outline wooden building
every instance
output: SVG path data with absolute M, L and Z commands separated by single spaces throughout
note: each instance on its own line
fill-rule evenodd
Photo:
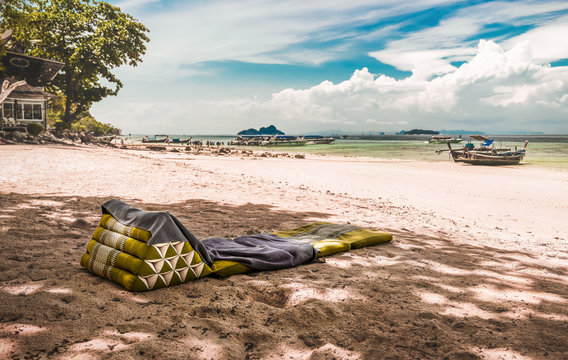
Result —
M 1 61 L 4 68 L 0 77 L 0 82 L 2 86 L 0 98 L 0 129 L 8 130 L 22 128 L 31 123 L 41 124 L 46 130 L 48 101 L 53 95 L 44 90 L 44 86 L 53 80 L 64 64 L 59 62 L 8 51 Z

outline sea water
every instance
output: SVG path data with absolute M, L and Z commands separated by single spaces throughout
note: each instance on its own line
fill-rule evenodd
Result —
M 347 140 L 337 139 L 333 144 L 310 145 L 295 147 L 275 147 L 270 149 L 281 151 L 300 152 L 324 155 L 343 156 L 357 156 L 399 160 L 436 161 L 449 161 L 449 155 L 447 151 L 443 151 L 437 154 L 436 150 L 448 150 L 447 144 L 428 144 L 424 138 L 408 140 Z M 527 165 L 568 169 L 568 136 L 500 136 L 495 138 L 494 147 L 499 148 L 522 149 L 525 140 L 529 141 L 526 154 L 522 164 Z M 460 149 L 468 141 L 464 139 L 461 144 L 451 144 L 453 149 Z
M 296 146 L 268 147 L 248 147 L 255 150 L 261 150 L 283 152 L 305 153 L 334 156 L 357 157 L 367 157 L 385 159 L 415 161 L 449 161 L 449 155 L 447 151 L 437 154 L 435 150 L 448 150 L 447 144 L 427 144 L 428 136 L 414 136 L 406 140 L 390 140 L 386 135 L 385 139 L 367 140 L 337 139 L 334 143 L 328 144 Z M 568 169 L 568 135 L 507 135 L 489 136 L 494 139 L 494 146 L 498 148 L 522 149 L 525 140 L 529 141 L 526 154 L 522 164 L 529 166 L 537 166 L 564 169 Z M 227 147 L 230 141 L 234 140 L 236 136 L 210 136 L 170 135 L 170 138 L 201 140 L 204 144 L 208 141 L 215 144 L 218 142 Z M 451 144 L 452 148 L 457 149 L 462 147 L 468 141 L 464 138 L 463 142 L 459 144 Z M 129 141 L 141 141 L 142 136 L 126 137 Z

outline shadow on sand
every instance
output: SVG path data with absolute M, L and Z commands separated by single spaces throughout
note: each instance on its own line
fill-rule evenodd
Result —
M 79 355 L 96 357 L 153 358 L 306 358 L 319 359 L 336 358 L 401 359 L 554 358 L 568 358 L 568 286 L 566 262 L 556 266 L 543 263 L 528 253 L 503 251 L 483 246 L 483 238 L 468 246 L 454 244 L 450 239 L 436 238 L 393 230 L 394 240 L 391 244 L 356 250 L 327 258 L 325 263 L 316 263 L 273 272 L 260 272 L 221 279 L 206 278 L 187 284 L 145 293 L 130 293 L 113 283 L 93 275 L 80 267 L 79 260 L 100 216 L 100 204 L 108 199 L 98 198 L 0 194 L 0 358 L 71 357 Z M 325 219 L 327 214 L 279 211 L 268 205 L 252 204 L 233 206 L 192 199 L 172 206 L 129 201 L 134 206 L 148 210 L 170 211 L 199 238 L 214 236 L 234 237 L 239 235 L 294 228 L 317 219 Z

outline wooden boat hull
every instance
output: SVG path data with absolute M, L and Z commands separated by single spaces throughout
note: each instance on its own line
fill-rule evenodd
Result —
M 452 152 L 451 154 L 453 159 L 455 162 L 471 164 L 472 165 L 484 165 L 488 166 L 509 165 L 517 165 L 521 162 L 524 157 L 524 153 L 502 154 L 489 154 L 470 152 Z
M 332 143 L 336 140 L 334 139 L 323 139 L 319 140 L 307 140 L 307 145 L 311 145 L 328 144 Z
M 453 139 L 451 140 L 429 140 L 428 143 L 431 144 L 438 144 L 455 143 L 460 143 L 464 140 L 460 139 Z
M 166 143 L 167 141 L 167 139 L 142 139 L 142 143 Z
M 306 145 L 306 141 L 292 140 L 290 141 L 280 140 L 278 141 L 270 141 L 265 145 L 263 146 L 273 147 L 296 146 L 301 146 Z

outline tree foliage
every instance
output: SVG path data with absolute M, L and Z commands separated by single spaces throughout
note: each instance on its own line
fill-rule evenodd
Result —
M 25 16 L 27 8 L 29 5 L 29 1 L 19 0 L 2 0 L 0 3 L 0 32 L 10 29 L 17 28 L 21 28 L 25 27 L 26 16 Z
M 6 31 L 13 32 L 13 29 L 20 29 L 23 31 L 26 27 L 28 18 L 26 12 L 29 6 L 27 1 L 21 0 L 0 0 L 0 35 Z M 4 56 L 8 46 L 7 42 L 3 41 L 0 41 L 0 58 Z M 3 66 L 0 62 L 0 71 L 4 70 Z M 12 44 L 16 46 L 18 44 Z
M 122 12 L 119 8 L 105 2 L 93 0 L 37 0 L 28 13 L 28 25 L 26 31 L 17 31 L 14 35 L 17 41 L 24 42 L 28 50 L 28 54 L 64 62 L 62 71 L 47 88 L 54 92 L 60 91 L 65 95 L 64 114 L 63 121 L 69 126 L 94 103 L 108 96 L 117 94 L 122 85 L 121 81 L 112 73 L 113 69 L 123 65 L 137 66 L 146 50 L 146 44 L 149 40 L 147 36 L 148 29 L 130 15 Z
M 81 132 L 92 132 L 95 136 L 112 135 L 120 135 L 121 131 L 115 127 L 110 124 L 102 123 L 98 121 L 94 118 L 87 112 L 82 114 L 78 117 L 77 121 L 71 125 L 71 130 Z
M 51 105 L 47 112 L 47 126 L 54 129 L 56 133 L 60 133 L 66 129 L 81 132 L 92 132 L 95 136 L 110 135 L 121 135 L 121 130 L 109 124 L 99 122 L 91 115 L 89 111 L 85 111 L 77 115 L 76 118 L 72 124 L 65 123 L 63 120 L 65 112 L 65 105 L 66 101 L 65 96 L 62 92 L 58 92 L 55 97 L 51 101 Z

